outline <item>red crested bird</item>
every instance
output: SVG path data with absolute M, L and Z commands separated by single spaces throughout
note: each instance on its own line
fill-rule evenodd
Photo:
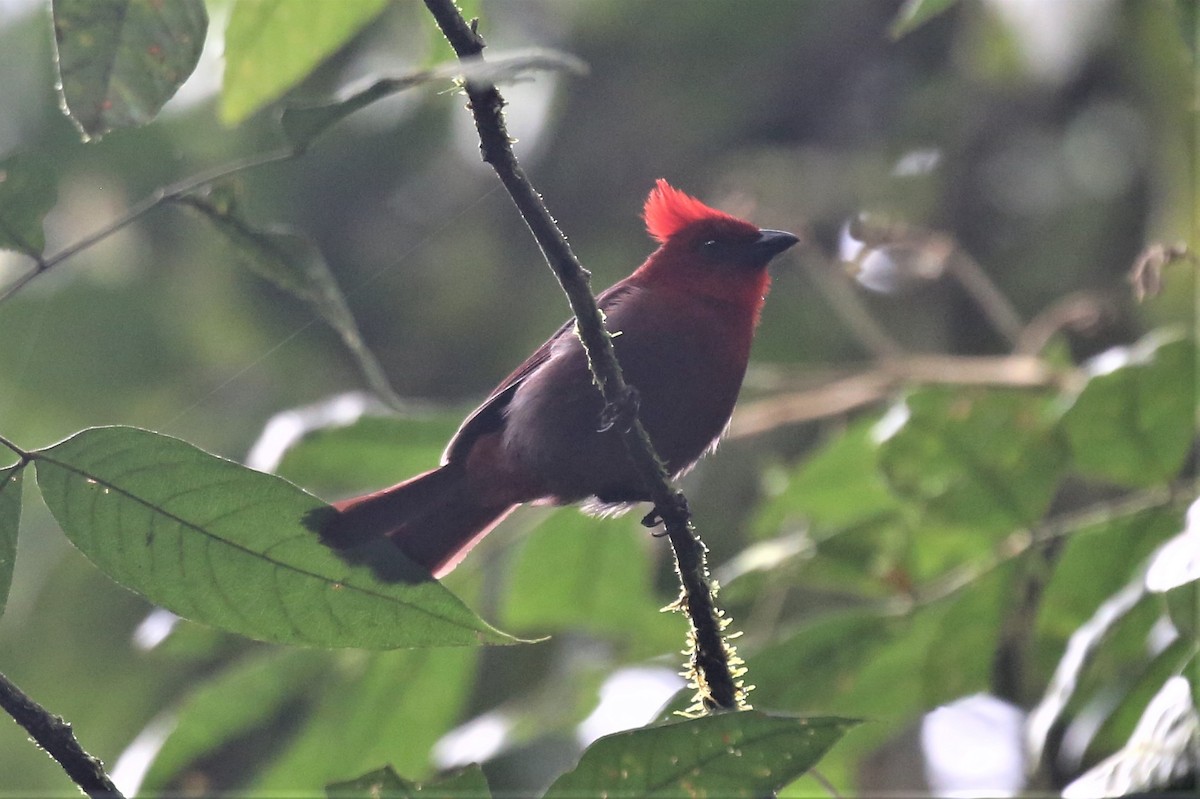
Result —
M 448 445 L 439 467 L 378 492 L 337 502 L 321 533 L 327 544 L 341 549 L 387 536 L 410 559 L 439 577 L 453 569 L 472 547 L 520 503 L 569 504 L 586 500 L 585 511 L 615 512 L 650 499 L 626 451 L 620 431 L 602 429 L 603 404 L 571 321 L 565 324 L 511 374 L 465 420 Z M 646 200 L 643 216 L 650 236 L 661 244 L 640 267 L 597 297 L 627 383 L 637 390 L 640 420 L 671 475 L 679 477 L 713 446 L 728 424 L 747 366 L 753 335 L 769 286 L 768 261 L 799 241 L 793 234 L 760 228 L 708 206 L 659 179 Z

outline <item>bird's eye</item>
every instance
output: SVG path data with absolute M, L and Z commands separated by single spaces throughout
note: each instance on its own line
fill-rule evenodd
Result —
M 715 249 L 718 243 L 716 239 L 711 239 L 703 242 L 702 246 L 706 249 Z

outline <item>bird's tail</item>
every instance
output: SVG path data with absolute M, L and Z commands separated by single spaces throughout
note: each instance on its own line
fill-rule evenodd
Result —
M 424 567 L 439 578 L 453 569 L 480 539 L 492 530 L 516 505 L 486 506 L 479 503 L 469 489 L 464 471 L 454 463 L 413 477 L 395 486 L 362 496 L 336 502 L 332 506 L 339 512 L 327 521 L 322 531 L 324 541 L 335 548 L 348 548 L 384 537 L 390 538 L 407 558 Z

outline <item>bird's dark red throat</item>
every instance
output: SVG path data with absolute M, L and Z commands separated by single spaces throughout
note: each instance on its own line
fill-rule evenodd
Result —
M 332 547 L 350 547 L 383 537 L 390 538 L 407 557 L 439 577 L 448 572 L 515 507 L 524 503 L 567 504 L 582 502 L 590 512 L 618 512 L 649 498 L 631 464 L 619 431 L 602 429 L 603 402 L 593 383 L 584 351 L 569 321 L 494 389 L 482 405 L 468 416 L 448 445 L 439 467 L 377 492 L 337 502 L 321 534 Z M 764 229 L 708 206 L 659 179 L 646 200 L 644 214 L 647 231 L 660 245 L 631 275 L 597 296 L 627 382 L 638 391 L 640 419 L 672 476 L 680 476 L 713 447 L 729 421 L 746 370 L 754 331 L 770 284 L 767 263 L 799 241 L 792 233 Z

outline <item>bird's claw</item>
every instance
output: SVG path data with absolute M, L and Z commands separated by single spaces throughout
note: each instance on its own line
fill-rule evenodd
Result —
M 640 403 L 640 396 L 635 388 L 631 386 L 626 386 L 624 394 L 613 401 L 606 404 L 601 414 L 599 432 L 607 432 L 614 429 L 625 432 L 632 428 Z
M 661 537 L 667 535 L 667 531 L 665 528 L 665 520 L 656 506 L 642 518 L 641 524 L 648 528 L 654 528 L 664 524 L 664 529 L 656 531 L 651 534 L 655 537 Z M 674 498 L 677 509 L 682 512 L 685 518 L 690 518 L 691 514 L 686 498 L 682 493 L 677 493 Z

